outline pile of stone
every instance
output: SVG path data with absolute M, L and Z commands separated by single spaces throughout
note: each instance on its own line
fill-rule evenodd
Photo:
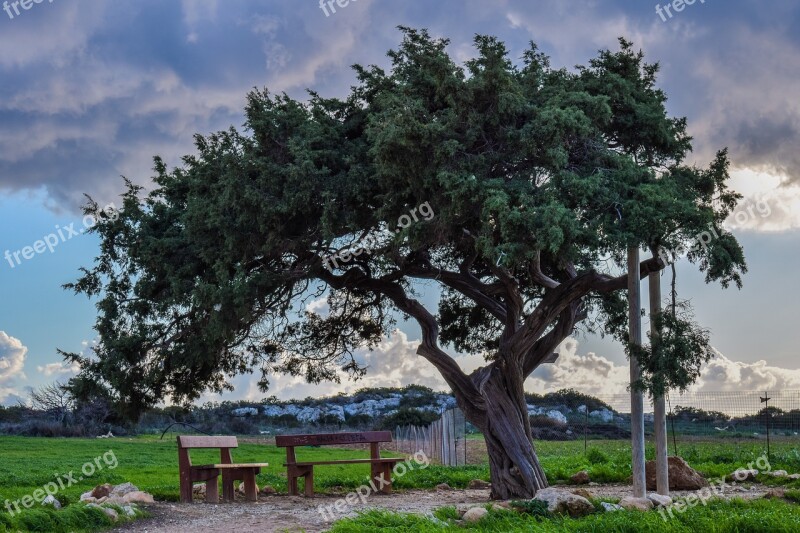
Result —
M 152 495 L 143 491 L 131 483 L 127 482 L 116 486 L 109 484 L 104 484 L 96 486 L 95 488 L 81 495 L 80 501 L 86 503 L 88 507 L 94 507 L 100 509 L 115 522 L 119 519 L 119 513 L 111 506 L 116 506 L 122 509 L 123 513 L 127 516 L 132 517 L 136 515 L 136 505 L 141 504 L 154 503 L 154 499 Z

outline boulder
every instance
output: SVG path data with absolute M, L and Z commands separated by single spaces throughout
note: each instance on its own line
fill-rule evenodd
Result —
M 131 492 L 135 492 L 139 491 L 139 488 L 129 482 L 127 482 L 122 484 L 114 486 L 112 491 L 110 495 L 115 496 L 121 497 Z
M 90 503 L 86 506 L 96 508 L 100 510 L 106 514 L 113 522 L 116 522 L 119 518 L 117 511 L 112 508 L 108 507 L 103 507 L 94 503 Z
M 774 477 L 781 477 L 781 478 L 790 476 L 786 470 L 774 470 L 776 471 L 769 472 L 765 472 L 765 473 Z
M 573 494 L 586 498 L 587 500 L 591 500 L 593 497 L 592 492 L 591 494 L 588 490 L 581 488 L 572 491 L 572 495 Z
M 646 498 L 625 497 L 619 502 L 619 506 L 626 510 L 630 510 L 647 511 L 653 508 L 653 503 L 650 499 Z
M 125 494 L 121 499 L 124 504 L 137 503 L 154 503 L 154 497 L 148 493 L 141 491 L 135 491 Z
M 679 457 L 675 456 L 668 456 L 669 490 L 698 490 L 709 485 L 708 481 L 696 471 L 690 467 L 686 461 Z M 647 490 L 656 490 L 656 470 L 655 461 L 646 461 L 646 486 Z
M 648 494 L 648 499 L 653 503 L 655 507 L 669 507 L 672 503 L 672 498 L 668 496 L 655 493 Z
M 129 517 L 134 517 L 136 516 L 136 512 L 132 505 L 126 505 L 121 507 L 125 515 Z
M 584 497 L 567 492 L 559 491 L 552 488 L 547 488 L 537 491 L 534 499 L 545 502 L 549 512 L 556 514 L 567 514 L 574 518 L 585 516 L 595 511 L 594 507 L 590 501 Z
M 482 507 L 472 507 L 463 514 L 463 520 L 467 522 L 477 522 L 487 515 L 488 511 Z
M 193 494 L 203 497 L 206 495 L 206 485 L 203 483 L 198 483 L 193 485 Z
M 483 480 L 478 479 L 474 479 L 469 482 L 467 489 L 488 489 L 492 486 L 490 483 Z
M 452 490 L 452 488 L 446 483 L 441 483 L 436 485 L 436 490 L 444 491 L 447 490 Z
M 787 477 L 792 480 L 796 480 L 800 479 L 800 474 L 796 473 L 797 474 L 792 474 Z
M 728 480 L 733 481 L 737 481 L 741 482 L 746 481 L 754 481 L 759 472 L 760 471 L 753 469 L 738 469 L 728 476 Z
M 53 507 L 55 509 L 61 509 L 61 504 L 51 493 L 44 498 L 40 505 Z
M 610 512 L 619 511 L 624 510 L 622 509 L 624 508 L 617 504 L 606 502 L 601 502 L 600 504 L 606 512 Z
M 264 495 L 273 495 L 277 494 L 277 491 L 272 486 L 266 485 L 261 488 L 260 493 Z
M 244 482 L 243 482 L 239 484 L 238 491 L 241 494 L 245 494 L 245 486 Z M 259 488 L 257 484 L 256 487 L 256 492 L 259 492 Z
M 89 491 L 82 494 L 79 499 L 81 502 L 92 503 L 96 502 L 96 497 L 95 499 L 92 495 L 92 491 Z
M 781 488 L 772 488 L 768 492 L 764 494 L 763 498 L 768 499 L 783 499 L 785 496 L 785 489 Z
M 91 497 L 98 499 L 100 498 L 109 496 L 114 488 L 113 485 L 107 483 L 100 485 L 96 486 L 90 493 Z
M 584 484 L 588 484 L 590 480 L 588 472 L 585 470 L 576 473 L 570 477 L 571 483 L 581 485 Z

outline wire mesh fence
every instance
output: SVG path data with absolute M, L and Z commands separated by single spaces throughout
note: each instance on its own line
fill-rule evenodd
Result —
M 667 395 L 667 430 L 670 454 L 679 455 L 681 445 L 701 441 L 743 443 L 762 443 L 767 450 L 773 442 L 796 442 L 800 447 L 800 391 L 785 390 L 780 391 L 676 392 Z M 631 437 L 630 394 L 588 397 L 566 398 L 538 405 L 528 404 L 533 440 L 564 441 L 582 440 L 586 449 L 595 440 L 627 440 Z M 460 410 L 456 408 L 444 412 L 441 419 L 426 427 L 412 426 L 399 427 L 393 432 L 397 451 L 412 453 L 422 450 L 435 462 L 454 466 L 485 461 L 485 453 L 475 453 L 474 446 L 482 447 L 482 440 Z M 645 400 L 645 434 L 651 440 L 654 432 L 654 422 L 652 401 Z

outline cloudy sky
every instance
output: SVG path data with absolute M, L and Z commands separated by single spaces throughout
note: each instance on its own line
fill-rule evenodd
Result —
M 87 223 L 78 211 L 86 193 L 105 204 L 115 203 L 122 188 L 122 176 L 147 185 L 156 153 L 175 166 L 192 148 L 192 135 L 241 125 L 246 92 L 257 86 L 303 98 L 308 87 L 328 96 L 344 96 L 353 82 L 352 63 L 387 65 L 386 51 L 399 43 L 398 25 L 428 28 L 435 35 L 451 38 L 451 52 L 460 62 L 471 57 L 474 33 L 491 34 L 503 38 L 516 61 L 532 39 L 552 58 L 552 64 L 569 68 L 594 56 L 599 48 L 615 47 L 617 36 L 625 36 L 662 65 L 660 85 L 668 92 L 670 113 L 688 117 L 696 162 L 705 166 L 719 147 L 729 146 L 734 164 L 734 187 L 747 196 L 737 217 L 729 222 L 745 247 L 750 269 L 742 291 L 709 286 L 687 265 L 679 264 L 680 293 L 693 299 L 700 321 L 710 329 L 719 355 L 705 370 L 697 387 L 703 390 L 800 389 L 795 301 L 800 291 L 793 269 L 800 261 L 800 6 L 792 0 L 698 0 L 681 11 L 656 11 L 656 1 L 605 0 L 351 0 L 346 6 L 321 9 L 317 0 L 216 1 L 212 0 L 57 0 L 0 12 L 0 255 L 0 294 L 0 403 L 14 403 L 29 387 L 72 376 L 75 370 L 61 364 L 55 349 L 86 350 L 93 341 L 94 304 L 60 289 L 97 254 L 97 240 L 81 233 Z M 527 385 L 534 392 L 574 386 L 594 393 L 623 393 L 628 368 L 621 347 L 607 340 L 579 335 L 565 343 L 558 363 L 538 370 Z M 428 365 L 414 356 L 419 331 L 406 323 L 375 352 L 362 354 L 371 370 L 364 382 L 314 386 L 275 377 L 272 392 L 283 398 L 325 394 L 370 385 L 443 384 Z M 259 397 L 252 379 L 237 377 L 235 397 Z M 12 254 L 50 236 L 50 247 L 28 259 Z M 459 355 L 466 370 L 481 364 L 475 356 Z

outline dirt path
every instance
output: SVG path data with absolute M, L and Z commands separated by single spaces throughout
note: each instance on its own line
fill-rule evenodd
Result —
M 171 503 L 159 503 L 145 507 L 152 514 L 151 518 L 136 521 L 114 530 L 118 532 L 183 533 L 190 531 L 225 532 L 302 532 L 315 533 L 325 531 L 334 521 L 347 516 L 354 516 L 358 510 L 376 508 L 426 514 L 440 507 L 464 504 L 481 504 L 489 501 L 489 490 L 462 490 L 440 491 L 412 490 L 397 492 L 389 496 L 376 495 L 369 497 L 363 505 L 360 500 L 340 513 L 326 511 L 320 512 L 320 507 L 333 509 L 333 505 L 346 495 L 321 495 L 310 499 L 283 495 L 260 497 L 259 503 L 207 504 L 198 502 L 192 505 L 183 505 Z M 596 497 L 612 497 L 621 498 L 631 494 L 631 486 L 622 484 L 582 486 Z M 763 496 L 769 489 L 762 485 L 746 484 L 742 486 L 732 485 L 724 489 L 724 497 L 742 497 L 748 499 Z M 676 498 L 688 495 L 691 491 L 674 491 L 672 495 Z M 565 491 L 572 491 L 578 487 L 565 487 L 558 487 Z

